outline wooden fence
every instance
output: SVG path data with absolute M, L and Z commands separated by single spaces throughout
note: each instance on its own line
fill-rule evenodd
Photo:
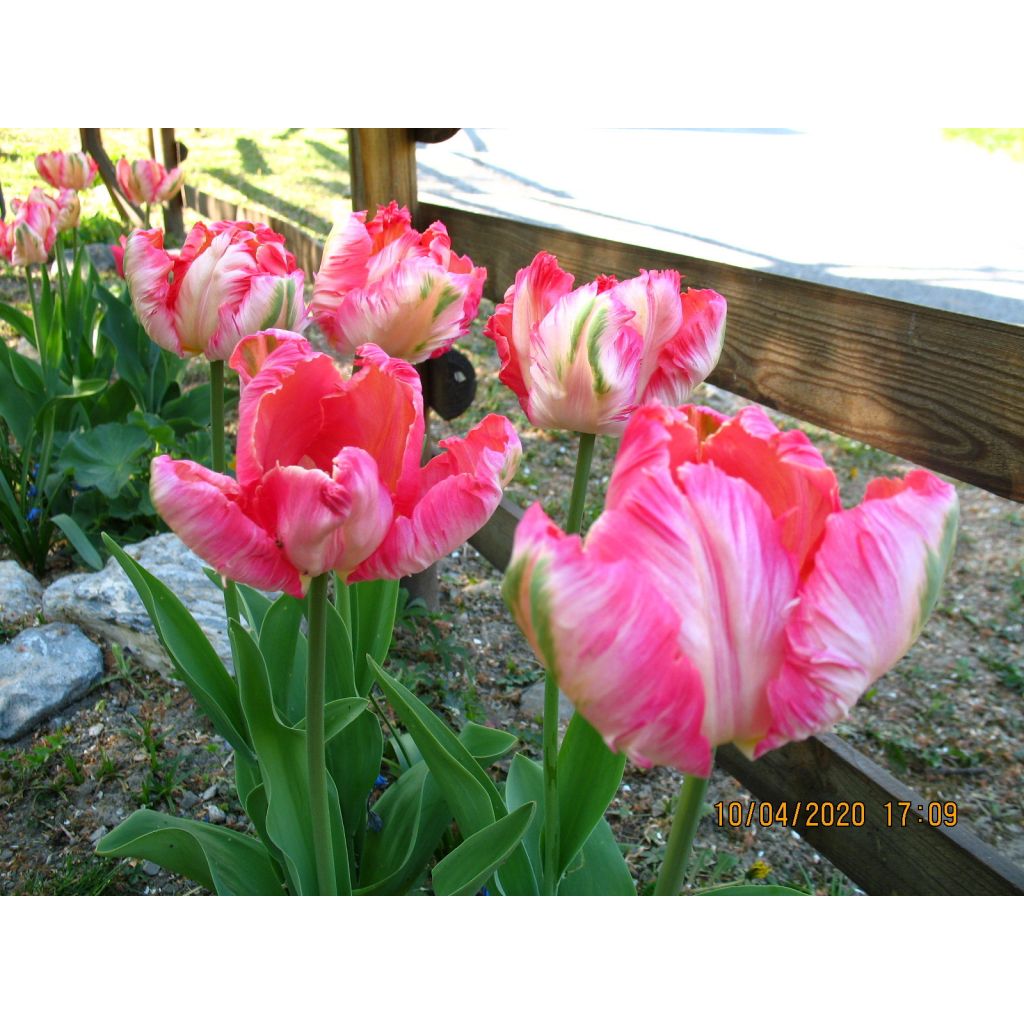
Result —
M 449 138 L 452 129 L 350 129 L 354 209 L 395 200 L 408 204 L 420 229 L 436 219 L 444 220 L 459 250 L 489 269 L 486 295 L 496 300 L 539 249 L 555 252 L 564 268 L 587 280 L 602 272 L 630 278 L 642 268 L 676 268 L 692 287 L 713 287 L 729 299 L 729 320 L 725 350 L 711 382 L 736 394 L 1020 502 L 1024 497 L 1024 329 L 722 264 L 455 209 L 416 203 L 415 144 Z M 801 835 L 869 894 L 1024 894 L 1024 871 L 981 841 L 964 825 L 932 827 L 911 812 L 904 827 L 887 825 L 884 804 L 928 805 L 928 801 L 833 735 L 787 745 L 751 763 L 732 747 L 719 750 L 718 761 L 759 799 L 794 810 L 797 804 L 859 802 L 866 808 L 864 827 L 807 828 Z M 514 531 L 523 510 L 504 500 L 492 520 L 470 542 L 497 568 L 507 565 Z M 292 226 L 274 222 L 309 272 L 319 265 L 320 244 Z M 247 211 L 188 190 L 188 204 L 209 217 L 252 216 Z

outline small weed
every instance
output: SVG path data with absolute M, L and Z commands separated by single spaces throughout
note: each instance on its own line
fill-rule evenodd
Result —
M 151 721 L 139 723 L 139 731 L 131 737 L 140 745 L 147 756 L 147 771 L 140 788 L 140 799 L 143 806 L 155 809 L 162 803 L 171 804 L 173 793 L 179 789 L 181 780 L 179 772 L 183 758 L 179 755 L 172 758 L 163 755 L 164 740 Z
M 113 862 L 93 857 L 77 858 L 69 854 L 61 867 L 48 874 L 38 871 L 30 872 L 15 891 L 18 895 L 85 896 L 103 895 L 127 876 L 128 870 L 123 862 Z
M 94 777 L 98 783 L 108 778 L 112 778 L 118 774 L 119 769 L 115 761 L 103 751 L 99 765 L 95 770 Z
M 86 779 L 85 773 L 80 763 L 72 753 L 69 752 L 64 755 L 64 767 L 71 781 L 75 785 L 80 785 L 84 783 Z
M 45 785 L 51 761 L 62 749 L 66 740 L 66 733 L 62 730 L 46 736 L 28 750 L 16 750 L 0 752 L 0 778 L 7 782 L 11 792 L 22 793 L 30 789 L 39 788 Z
M 1020 663 L 993 657 L 984 656 L 981 661 L 994 674 L 1000 683 L 1018 694 L 1024 694 L 1024 673 Z

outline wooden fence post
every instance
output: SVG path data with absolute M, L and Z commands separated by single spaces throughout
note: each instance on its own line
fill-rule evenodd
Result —
M 120 218 L 132 228 L 143 226 L 143 218 L 141 210 L 120 193 L 118 188 L 115 169 L 102 144 L 101 132 L 100 128 L 79 128 L 83 150 L 89 153 L 97 163 L 100 175 L 106 187 Z
M 175 128 L 149 129 L 156 144 L 157 158 L 169 171 L 179 166 L 179 149 L 175 136 Z M 180 241 L 184 239 L 183 188 L 171 200 L 164 204 L 163 213 L 165 232 Z

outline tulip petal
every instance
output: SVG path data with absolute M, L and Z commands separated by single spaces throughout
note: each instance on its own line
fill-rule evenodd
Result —
M 954 546 L 958 517 L 956 490 L 924 470 L 914 470 L 901 481 L 873 480 L 860 506 L 831 516 L 787 633 L 788 648 L 785 667 L 768 689 L 773 719 L 772 731 L 755 749 L 756 756 L 789 740 L 805 738 L 844 716 L 862 693 L 901 658 L 917 637 L 934 604 Z
M 277 329 L 288 332 L 299 332 L 306 322 L 303 294 L 304 274 L 300 269 L 287 276 L 256 274 L 248 279 L 248 292 L 236 307 L 227 306 L 221 310 L 216 345 L 210 345 L 207 350 L 208 358 L 228 359 L 241 338 L 254 332 Z
M 296 597 L 302 596 L 303 588 L 299 575 L 285 557 L 275 538 L 246 513 L 242 490 L 231 478 L 212 472 L 193 462 L 172 460 L 167 456 L 160 456 L 153 460 L 151 471 L 151 495 L 154 506 L 169 526 L 195 553 L 228 578 L 264 590 L 282 590 Z
M 377 551 L 352 574 L 352 581 L 401 577 L 421 571 L 464 542 L 487 522 L 500 501 L 503 486 L 515 471 L 521 454 L 519 439 L 511 425 L 504 417 L 490 414 L 463 439 L 451 438 L 440 443 L 445 452 L 417 471 L 415 491 L 399 492 L 393 525 Z
M 134 310 L 147 334 L 157 345 L 180 356 L 184 354 L 180 345 L 172 313 L 168 306 L 170 287 L 169 277 L 174 262 L 164 249 L 163 232 L 159 229 L 133 231 L 124 244 L 123 268 Z
M 346 448 L 333 459 L 332 475 L 295 465 L 274 467 L 263 478 L 253 497 L 252 515 L 281 544 L 283 555 L 305 580 L 335 569 L 344 576 L 378 546 L 392 519 L 391 497 L 380 482 L 375 462 L 370 455 L 357 449 Z
M 705 702 L 699 674 L 679 648 L 680 615 L 628 555 L 628 546 L 581 545 L 580 537 L 563 535 L 538 505 L 533 505 L 519 525 L 503 593 L 515 619 L 558 684 L 613 750 L 623 750 L 639 765 L 670 764 L 693 774 L 707 775 L 711 765 L 711 746 L 700 731 Z
M 326 242 L 319 271 L 316 275 L 310 309 L 315 320 L 331 341 L 340 342 L 335 323 L 335 314 L 347 291 L 364 286 L 367 278 L 367 263 L 372 253 L 373 243 L 365 224 L 365 212 L 352 214 L 333 228 Z

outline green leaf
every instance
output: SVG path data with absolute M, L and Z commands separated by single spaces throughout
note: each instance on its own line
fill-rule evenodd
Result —
M 101 556 L 79 525 L 71 516 L 62 513 L 51 517 L 51 521 L 62 531 L 69 542 L 87 565 L 94 570 L 102 570 L 104 562 Z
M 361 696 L 366 696 L 372 687 L 375 677 L 366 660 L 367 654 L 379 665 L 384 664 L 392 641 L 399 589 L 399 580 L 378 580 L 356 583 L 349 587 L 357 693 Z
M 505 731 L 482 726 L 468 721 L 459 734 L 459 740 L 481 766 L 486 767 L 506 756 L 518 742 L 517 737 Z
M 302 665 L 296 665 L 296 656 L 305 602 L 287 595 L 283 595 L 276 600 L 263 617 L 259 630 L 259 647 L 265 661 L 277 708 L 287 722 L 296 723 L 305 716 L 305 660 L 306 644 L 302 644 Z
M 339 736 L 368 706 L 368 700 L 361 698 L 345 698 L 329 702 L 324 705 L 324 720 L 325 742 L 329 742 Z M 301 732 L 306 728 L 304 718 L 293 727 Z
M 327 700 L 345 697 L 367 696 L 366 692 L 360 695 L 355 685 L 352 644 L 348 627 L 333 604 L 328 603 L 326 607 L 327 656 L 325 684 L 325 692 Z
M 150 860 L 176 873 L 184 875 L 221 895 L 284 895 L 270 856 L 259 841 L 230 829 L 188 819 L 180 819 L 142 808 L 104 837 L 97 846 L 97 853 L 106 856 L 119 856 Z
M 575 861 L 570 864 L 559 885 L 558 896 L 636 896 L 636 887 L 608 821 L 602 818 L 591 833 Z
M 536 811 L 536 804 L 532 802 L 523 805 L 466 839 L 434 867 L 432 875 L 434 889 L 437 896 L 474 894 L 508 858 L 520 843 Z
M 559 874 L 565 871 L 605 813 L 621 782 L 625 763 L 625 755 L 612 753 L 594 728 L 577 713 L 572 717 L 558 756 L 558 786 L 560 829 Z
M 421 761 L 400 776 L 372 807 L 379 827 L 367 831 L 360 866 L 360 886 L 356 895 L 403 895 L 424 872 L 446 829 L 451 813 L 443 796 L 426 763 Z
M 73 471 L 76 483 L 81 488 L 96 487 L 108 498 L 114 498 L 141 469 L 140 459 L 152 449 L 151 441 L 146 431 L 140 428 L 117 423 L 106 423 L 86 433 L 74 435 L 64 447 L 58 465 L 63 469 Z
M 346 835 L 350 844 L 353 863 L 361 856 L 367 827 L 367 801 L 375 780 L 380 771 L 383 748 L 383 736 L 378 718 L 372 711 L 368 710 L 353 721 L 344 731 L 327 745 L 327 765 L 339 792 L 339 798 Z
M 236 751 L 246 751 L 252 756 L 236 685 L 205 635 L 177 597 L 159 580 L 127 555 L 109 536 L 103 534 L 104 543 L 129 577 L 140 596 L 180 678 L 187 684 L 194 698 L 213 723 L 217 732 L 227 740 Z
M 240 600 L 243 612 L 252 629 L 258 633 L 262 626 L 263 621 L 273 602 L 266 594 L 262 592 L 243 584 L 236 584 L 236 590 Z M 224 589 L 220 574 L 211 568 L 207 568 L 203 571 L 217 587 Z
M 785 886 L 770 884 L 755 884 L 739 882 L 695 891 L 692 895 L 707 896 L 807 896 L 806 892 Z
M 291 891 L 296 895 L 314 895 L 319 891 L 312 835 L 305 733 L 282 722 L 276 711 L 265 664 L 255 640 L 239 623 L 231 621 L 229 628 L 242 707 L 256 753 L 267 798 L 266 827 L 270 839 L 283 854 Z M 328 791 L 338 893 L 348 895 L 351 891 L 347 850 L 336 789 L 329 778 Z
M 14 307 L 4 302 L 0 302 L 0 319 L 6 322 L 12 327 L 31 344 L 35 345 L 35 329 L 31 317 Z
M 517 753 L 512 759 L 505 786 L 505 801 L 510 812 L 531 802 L 537 804 L 538 812 L 532 819 L 524 839 L 524 847 L 529 858 L 535 877 L 540 878 L 543 874 L 543 865 L 540 844 L 543 818 L 544 796 L 543 767 L 521 753 Z
M 504 802 L 494 783 L 456 736 L 440 719 L 369 657 L 368 662 L 377 676 L 378 681 L 400 719 L 408 730 L 441 789 L 465 839 L 507 813 Z M 498 875 L 498 884 L 506 894 L 533 895 L 537 893 L 536 878 L 525 850 L 520 846 L 509 858 Z
M 163 403 L 160 413 L 164 419 L 170 422 L 192 425 L 192 428 L 209 426 L 210 420 L 210 395 L 211 387 L 208 382 L 189 389 L 184 394 Z

